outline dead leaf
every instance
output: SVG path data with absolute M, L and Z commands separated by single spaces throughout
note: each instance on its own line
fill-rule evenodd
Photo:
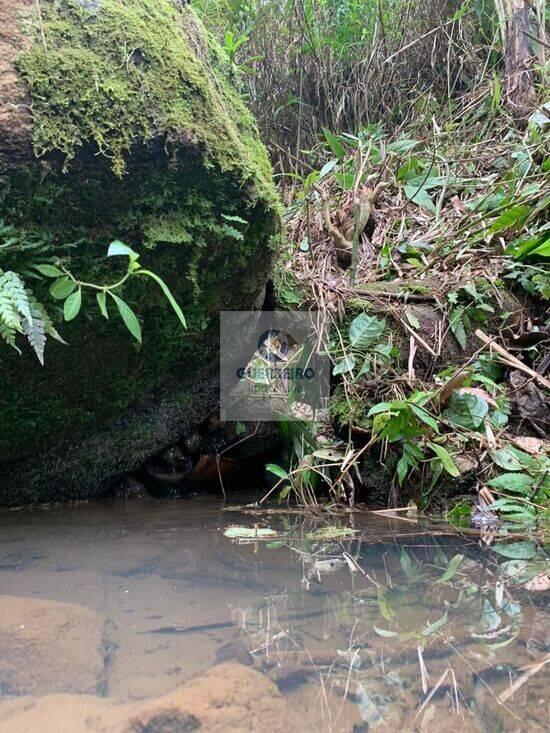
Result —
M 550 590 L 550 575 L 547 573 L 541 573 L 524 585 L 526 590 L 538 592 Z
M 511 439 L 511 441 L 524 451 L 531 454 L 536 455 L 542 452 L 548 452 L 548 442 L 538 438 L 527 436 L 517 436 Z
M 463 214 L 467 212 L 467 210 L 465 206 L 458 196 L 456 195 L 451 198 L 451 203 L 453 207 L 458 214 Z
M 442 388 L 439 397 L 439 403 L 442 408 L 447 403 L 454 391 L 461 388 L 464 383 L 470 376 L 470 370 L 464 370 L 449 379 Z
M 491 396 L 484 390 L 480 388 L 469 387 L 467 388 L 462 388 L 458 390 L 457 389 L 458 393 L 468 393 L 479 397 L 485 400 L 489 404 L 497 409 L 497 404 Z

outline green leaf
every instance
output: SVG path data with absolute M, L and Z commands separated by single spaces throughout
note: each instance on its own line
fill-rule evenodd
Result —
M 461 393 L 453 392 L 448 407 L 444 414 L 454 427 L 462 427 L 466 429 L 475 430 L 481 426 L 484 418 L 487 414 L 489 410 L 488 402 L 477 395 L 469 393 Z
M 492 550 L 505 557 L 516 560 L 530 560 L 536 557 L 537 553 L 534 543 L 527 541 L 516 541 L 518 542 L 506 543 L 498 543 L 492 546 Z
M 435 584 L 439 584 L 447 581 L 453 578 L 457 571 L 465 555 L 460 554 L 456 554 L 449 562 L 447 567 L 443 574 L 435 581 Z
M 108 319 L 109 317 L 106 304 L 106 295 L 105 291 L 101 291 L 97 293 L 96 297 L 100 311 L 104 318 Z
M 391 607 L 388 600 L 388 591 L 379 589 L 377 596 L 378 604 L 380 613 L 385 620 L 390 621 L 395 617 L 395 613 Z
M 141 269 L 137 274 L 147 276 L 153 279 L 161 288 L 164 294 L 184 328 L 188 327 L 187 326 L 185 317 L 179 305 L 173 296 L 170 290 L 164 281 L 156 274 L 148 270 Z
M 440 460 L 444 468 L 450 475 L 454 477 L 459 477 L 460 473 L 451 456 L 447 449 L 440 445 L 435 443 L 430 442 L 429 445 L 435 453 Z
M 245 527 L 229 527 L 223 531 L 224 536 L 235 539 L 238 538 L 244 538 L 251 539 L 278 535 L 276 531 L 268 528 L 251 527 L 253 528 Z
M 81 289 L 79 286 L 78 290 L 67 297 L 64 304 L 64 317 L 65 321 L 70 321 L 74 319 L 78 314 L 81 308 L 82 300 L 82 296 Z
M 222 218 L 226 220 L 227 221 L 238 223 L 245 225 L 248 223 L 246 220 L 236 215 L 230 215 L 222 214 Z
M 406 184 L 404 188 L 405 194 L 412 202 L 433 213 L 436 213 L 436 207 L 426 190 L 423 188 L 418 189 L 417 186 Z
M 388 144 L 387 149 L 387 153 L 395 153 L 399 155 L 405 154 L 411 150 L 419 144 L 419 142 L 415 140 L 411 139 L 398 139 Z
M 271 473 L 283 479 L 288 477 L 288 472 L 281 467 L 276 464 L 271 464 L 271 463 L 266 465 L 266 470 Z
M 465 349 L 467 344 L 467 336 L 464 324 L 464 320 L 463 318 L 465 310 L 463 307 L 453 309 L 449 318 L 449 323 L 451 331 L 460 345 L 462 349 Z
M 332 159 L 325 163 L 321 169 L 319 173 L 319 180 L 321 180 L 331 172 L 338 164 L 338 159 Z
M 356 379 L 358 379 L 371 371 L 371 363 L 369 357 L 366 357 L 358 373 L 357 374 Z
M 511 449 L 503 448 L 489 453 L 493 461 L 499 466 L 507 471 L 520 471 L 524 468 L 521 463 Z
M 410 557 L 405 548 L 401 548 L 400 555 L 400 563 L 403 570 L 408 577 L 410 577 L 412 572 L 412 562 Z
M 368 413 L 366 417 L 370 417 L 377 414 L 390 411 L 392 407 L 392 403 L 386 402 L 381 402 L 383 403 L 378 403 L 371 408 Z
M 412 310 L 410 306 L 405 306 L 405 315 L 411 327 L 415 329 L 420 329 L 420 323 L 418 319 Z
M 278 495 L 278 500 L 281 502 L 285 500 L 289 495 L 292 489 L 292 488 L 289 484 L 281 489 Z
M 535 479 L 527 474 L 523 473 L 506 473 L 498 476 L 487 483 L 488 486 L 494 488 L 507 491 L 515 492 L 526 495 L 530 494 L 535 482 Z
M 422 636 L 427 636 L 433 633 L 446 624 L 448 619 L 448 613 L 447 611 L 437 620 L 421 631 Z
M 326 128 L 322 128 L 323 133 L 328 144 L 332 152 L 340 162 L 345 156 L 345 150 L 343 145 L 339 139 L 331 132 Z
M 505 231 L 522 225 L 530 214 L 532 210 L 530 206 L 518 204 L 507 209 L 498 216 L 491 224 L 488 229 L 488 233 L 496 233 Z
M 407 475 L 409 468 L 409 463 L 406 456 L 402 455 L 397 464 L 396 471 L 397 469 L 398 482 L 401 487 Z
M 390 631 L 385 629 L 382 629 L 374 625 L 373 626 L 373 630 L 379 635 L 383 637 L 389 638 L 398 636 L 397 632 Z
M 536 255 L 541 257 L 550 258 L 550 237 L 547 237 L 546 240 L 534 249 L 529 252 L 529 255 Z
M 349 336 L 352 346 L 361 349 L 366 348 L 382 334 L 386 326 L 386 319 L 381 319 L 362 313 L 354 319 L 350 325 L 349 332 Z
M 49 290 L 51 296 L 57 300 L 63 300 L 69 296 L 74 291 L 78 284 L 66 276 L 53 282 Z
M 334 366 L 332 373 L 333 375 L 337 375 L 347 373 L 352 371 L 356 364 L 355 358 L 352 354 L 348 355 Z
M 232 238 L 238 241 L 244 241 L 244 237 L 243 233 L 234 227 L 227 224 L 223 226 L 223 231 L 224 235 Z
M 429 426 L 437 433 L 439 433 L 439 429 L 437 421 L 424 409 L 414 404 L 410 404 L 410 408 L 415 415 L 423 422 Z
M 109 293 L 114 300 L 124 323 L 129 331 L 140 344 L 142 340 L 141 327 L 137 318 L 134 312 L 127 304 L 127 303 L 110 291 Z
M 134 251 L 127 245 L 120 241 L 116 240 L 111 243 L 108 249 L 107 257 L 116 256 L 128 256 L 131 262 L 135 262 L 139 258 L 139 254 Z
M 46 277 L 53 278 L 63 277 L 64 273 L 58 268 L 52 265 L 48 264 L 36 264 L 32 267 Z

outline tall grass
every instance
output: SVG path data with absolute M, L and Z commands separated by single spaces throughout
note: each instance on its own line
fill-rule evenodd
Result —
M 245 39 L 235 56 L 236 64 L 241 61 L 245 70 L 242 79 L 243 89 L 275 158 L 283 165 L 314 144 L 321 126 L 336 131 L 356 132 L 365 125 L 382 122 L 396 127 L 434 105 L 475 84 L 481 72 L 490 69 L 497 61 L 494 44 L 500 43 L 497 17 L 491 0 L 425 0 L 238 0 L 199 0 L 199 8 L 209 24 L 223 39 L 228 29 L 233 37 Z

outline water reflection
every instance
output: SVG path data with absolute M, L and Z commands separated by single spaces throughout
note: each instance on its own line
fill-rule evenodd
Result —
M 292 558 L 298 570 L 294 587 L 266 598 L 262 608 L 241 610 L 240 629 L 251 653 L 283 691 L 308 683 L 319 686 L 319 705 L 325 704 L 323 719 L 330 730 L 337 726 L 345 707 L 326 704 L 328 693 L 355 704 L 366 729 L 430 729 L 452 714 L 465 730 L 506 730 L 524 726 L 527 719 L 531 728 L 548 729 L 549 721 L 545 690 L 549 678 L 544 667 L 550 662 L 546 599 L 531 597 L 524 586 L 548 573 L 549 565 L 544 548 L 533 541 L 497 542 L 494 550 L 480 546 L 480 542 L 446 534 L 433 538 L 429 529 L 404 532 L 394 525 L 370 538 L 369 525 L 350 531 L 348 527 L 314 526 L 310 521 L 287 524 L 285 536 L 264 543 L 265 548 Z M 319 600 L 318 613 L 302 614 L 295 603 L 304 599 L 300 591 Z M 244 538 L 240 541 L 257 545 L 266 538 Z
M 548 632 L 548 593 L 543 582 L 550 565 L 541 540 L 495 538 L 489 548 L 475 535 L 461 536 L 440 525 L 428 525 L 414 520 L 362 515 L 331 521 L 294 515 L 261 515 L 224 512 L 219 506 L 197 502 L 126 502 L 1 516 L 0 581 L 3 593 L 82 604 L 110 619 L 114 652 L 106 670 L 108 697 L 119 700 L 144 699 L 168 692 L 194 674 L 222 661 L 232 660 L 257 669 L 270 678 L 289 701 L 301 711 L 304 730 L 354 731 L 373 730 L 438 730 L 447 724 L 474 731 L 547 730 L 550 726 L 548 703 L 550 640 Z

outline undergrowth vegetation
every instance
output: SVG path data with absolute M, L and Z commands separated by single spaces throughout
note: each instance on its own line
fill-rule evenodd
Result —
M 225 32 L 226 50 L 278 166 L 280 190 L 287 207 L 287 242 L 273 278 L 281 307 L 318 309 L 331 332 L 332 396 L 328 415 L 315 426 L 289 423 L 281 427 L 287 447 L 287 466 L 270 465 L 282 500 L 294 495 L 308 506 L 373 499 L 375 475 L 383 474 L 393 506 L 412 498 L 421 508 L 448 509 L 456 522 L 471 511 L 461 499 L 477 492 L 472 522 L 491 527 L 501 519 L 533 525 L 548 508 L 550 490 L 547 434 L 548 346 L 547 302 L 550 295 L 549 183 L 546 19 L 543 6 L 490 2 L 389 2 L 310 0 L 282 4 L 232 0 L 201 0 L 201 10 L 215 32 Z
M 548 297 L 550 242 L 546 213 L 549 202 L 547 138 L 534 122 L 523 131 L 514 131 L 504 113 L 485 126 L 492 109 L 474 108 L 472 117 L 462 117 L 463 98 L 457 115 L 421 120 L 405 134 L 387 135 L 380 126 L 369 126 L 358 135 L 323 133 L 313 156 L 324 164 L 311 170 L 288 211 L 288 248 L 279 266 L 282 300 L 318 307 L 330 323 L 334 390 L 330 413 L 336 429 L 327 455 L 315 445 L 301 461 L 304 471 L 320 474 L 334 500 L 352 501 L 364 483 L 365 457 L 393 466 L 393 502 L 412 496 L 422 508 L 446 506 L 449 502 L 440 489 L 453 487 L 445 478 L 467 479 L 462 491 L 480 489 L 475 518 L 481 523 L 496 523 L 496 510 L 509 521 L 534 522 L 550 498 L 546 441 L 547 340 L 546 301 Z

